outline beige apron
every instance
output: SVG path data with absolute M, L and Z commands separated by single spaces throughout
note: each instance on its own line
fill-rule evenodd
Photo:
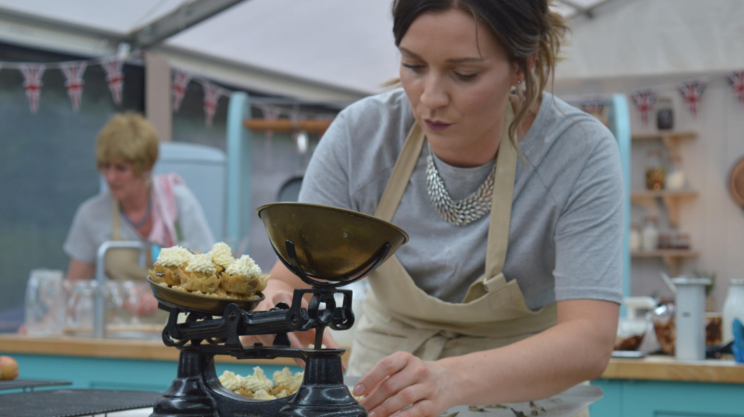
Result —
M 138 282 L 143 282 L 146 278 L 148 274 L 148 269 L 152 267 L 152 257 L 149 250 L 146 251 L 146 264 L 144 268 L 139 266 L 139 250 L 133 249 L 111 249 L 107 254 L 105 262 L 105 270 L 110 279 L 119 280 L 132 280 Z M 112 230 L 111 241 L 122 241 L 120 223 L 120 209 L 117 201 L 113 198 L 112 211 Z
M 502 271 L 507 251 L 511 210 L 516 169 L 517 153 L 508 136 L 508 127 L 514 116 L 509 104 L 498 154 L 488 237 L 485 273 L 471 285 L 462 303 L 450 303 L 428 295 L 417 286 L 397 258 L 393 256 L 369 276 L 370 289 L 364 303 L 364 314 L 357 326 L 348 369 L 348 375 L 364 375 L 380 360 L 398 351 L 405 351 L 425 360 L 434 360 L 502 347 L 541 332 L 555 325 L 557 318 L 557 308 L 555 302 L 534 312 L 528 308 L 516 280 L 507 282 Z M 408 136 L 378 205 L 375 216 L 388 222 L 392 220 L 418 160 L 426 138 L 420 126 L 415 123 Z M 576 416 L 588 416 L 587 409 Z
M 148 269 L 152 268 L 153 262 L 150 250 L 145 250 L 145 268 L 139 266 L 139 250 L 133 249 L 110 249 L 106 256 L 105 265 L 105 271 L 109 278 L 115 280 L 130 280 L 139 283 L 144 283 L 148 274 Z M 121 241 L 120 212 L 118 201 L 113 200 L 112 224 L 112 230 L 111 241 Z M 151 315 L 138 317 L 140 322 L 146 324 L 164 324 L 168 318 L 168 313 L 162 310 L 158 310 Z

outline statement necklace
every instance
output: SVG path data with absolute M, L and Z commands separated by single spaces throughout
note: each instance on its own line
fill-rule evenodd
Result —
M 457 201 L 452 200 L 436 167 L 431 149 L 429 146 L 429 154 L 427 158 L 427 168 L 426 172 L 427 190 L 431 202 L 436 212 L 445 220 L 451 224 L 457 226 L 465 226 L 481 218 L 490 213 L 492 200 L 496 169 L 495 165 L 489 176 L 477 191 L 464 199 Z

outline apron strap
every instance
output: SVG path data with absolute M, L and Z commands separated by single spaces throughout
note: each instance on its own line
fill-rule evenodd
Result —
M 481 277 L 470 286 L 462 302 L 467 303 L 479 299 L 494 287 L 500 284 L 497 278 L 502 271 L 504 266 L 508 247 L 510 220 L 516 171 L 517 155 L 516 150 L 509 137 L 509 127 L 514 117 L 512 105 L 508 101 L 499 150 L 496 163 L 496 172 L 492 197 L 487 245 L 485 272 Z
M 424 143 L 425 137 L 424 132 L 418 124 L 415 122 L 413 127 L 410 131 L 397 160 L 374 215 L 376 217 L 386 221 L 391 222 L 412 175 L 418 161 Z
M 493 277 L 502 272 L 505 261 L 508 245 L 514 186 L 516 173 L 517 153 L 509 137 L 509 127 L 514 117 L 513 109 L 510 103 L 508 104 L 496 165 L 496 174 L 493 192 L 490 216 L 496 221 L 490 221 L 485 272 L 487 278 Z

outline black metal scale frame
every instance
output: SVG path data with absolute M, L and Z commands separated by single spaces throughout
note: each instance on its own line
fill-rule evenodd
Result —
M 336 288 L 360 279 L 376 268 L 387 255 L 392 245 L 385 243 L 360 271 L 347 279 L 336 282 L 323 282 L 307 276 L 300 266 L 293 242 L 286 240 L 289 262 L 279 258 L 291 271 L 312 287 L 311 289 L 295 289 L 291 307 L 282 302 L 269 311 L 246 311 L 232 303 L 227 305 L 221 317 L 217 317 L 212 313 L 176 305 L 158 298 L 159 308 L 170 313 L 168 322 L 162 333 L 163 342 L 180 350 L 178 375 L 167 392 L 155 403 L 153 417 L 168 417 L 309 416 L 327 416 L 367 417 L 366 411 L 353 397 L 344 383 L 341 357 L 344 349 L 322 349 L 323 330 L 328 326 L 335 330 L 347 330 L 354 324 L 354 315 L 351 307 L 352 291 Z M 214 355 L 230 355 L 238 359 L 272 359 L 283 357 L 303 359 L 306 364 L 303 383 L 296 394 L 281 399 L 265 401 L 251 399 L 232 392 L 222 386 L 215 371 Z M 317 330 L 314 349 L 291 349 L 287 332 Z M 244 347 L 239 336 L 276 334 L 273 345 L 265 346 L 259 343 Z M 337 306 L 334 297 L 335 292 L 343 294 L 343 305 Z M 307 308 L 302 308 L 304 294 L 313 294 Z M 177 320 L 180 313 L 187 314 L 186 322 L 179 324 Z

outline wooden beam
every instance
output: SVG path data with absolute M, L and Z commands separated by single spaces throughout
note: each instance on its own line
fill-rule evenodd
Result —
M 284 132 L 305 131 L 309 133 L 322 133 L 326 131 L 332 122 L 332 120 L 299 120 L 295 122 L 289 119 L 279 119 L 275 120 L 259 119 L 246 119 L 244 122 L 244 126 L 249 129 L 256 131 L 267 131 Z

